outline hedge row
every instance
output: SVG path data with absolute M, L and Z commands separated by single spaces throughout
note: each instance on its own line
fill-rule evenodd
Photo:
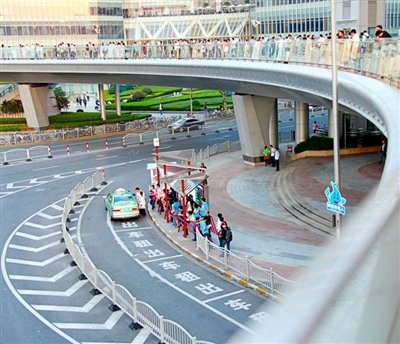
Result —
M 333 150 L 333 139 L 331 138 L 326 137 L 312 136 L 311 138 L 303 142 L 302 142 L 295 146 L 295 152 L 296 154 L 300 153 L 304 151 L 313 150 Z
M 0 125 L 5 124 L 26 124 L 26 118 L 0 118 Z

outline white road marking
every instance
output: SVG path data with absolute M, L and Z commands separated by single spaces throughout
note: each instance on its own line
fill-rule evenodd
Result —
M 65 291 L 61 291 L 41 290 L 37 290 L 17 289 L 17 291 L 22 295 L 31 295 L 48 296 L 69 297 L 72 295 L 81 288 L 87 283 L 90 281 L 86 280 L 81 280 L 76 283 L 67 290 Z
M 57 164 L 56 166 L 45 167 L 43 168 L 35 169 L 32 171 L 39 171 L 48 169 L 57 168 L 58 166 Z
M 37 253 L 48 249 L 49 248 L 59 245 L 60 245 L 60 241 L 55 241 L 57 242 L 50 243 L 46 245 L 36 248 L 20 245 L 10 244 L 9 247 L 10 248 L 24 251 Z
M 163 260 L 175 258 L 180 257 L 182 257 L 182 255 L 176 255 L 174 256 L 164 257 L 150 260 L 144 261 L 141 262 L 145 264 L 149 263 Z
M 66 306 L 44 305 L 32 305 L 33 308 L 40 311 L 46 311 L 65 312 L 69 312 L 86 313 L 90 312 L 105 296 L 101 294 L 95 296 L 88 302 L 83 306 L 82 307 Z
M 59 226 L 63 223 L 61 222 L 55 223 L 48 225 L 42 225 L 30 222 L 25 222 L 24 225 L 25 225 L 36 228 L 41 229 L 48 229 L 54 227 Z
M 71 266 L 73 267 L 68 267 L 55 275 L 52 277 L 41 277 L 37 276 L 19 275 L 9 275 L 10 279 L 15 280 L 35 281 L 42 282 L 52 282 L 52 283 L 56 282 L 65 276 L 72 271 L 78 268 L 76 267 L 78 266 Z
M 116 155 L 115 156 L 111 156 L 99 158 L 96 159 L 97 161 L 107 159 L 119 157 Z
M 52 207 L 50 208 L 52 208 L 59 211 L 63 211 L 64 209 L 64 207 L 60 206 L 56 205 L 58 204 L 54 204 L 50 206 Z
M 43 267 L 48 265 L 66 256 L 65 255 L 64 253 L 60 253 L 60 254 L 41 262 L 26 260 L 17 259 L 9 258 L 6 259 L 6 262 L 9 263 L 24 265 L 34 266 Z
M 1 271 L 5 282 L 7 286 L 16 299 L 33 315 L 39 320 L 53 331 L 69 342 L 76 344 L 80 344 L 75 339 L 63 332 L 30 306 L 26 301 L 16 290 L 9 278 L 7 270 L 6 257 L 7 253 L 7 249 L 9 245 L 15 234 L 21 229 L 25 222 L 21 222 L 15 229 L 8 238 L 4 245 L 1 256 Z M 46 207 L 31 216 L 27 220 L 32 219 L 38 213 L 48 208 Z M 64 197 L 63 199 L 52 204 L 56 204 L 66 199 Z M 61 257 L 64 256 L 62 253 Z
M 228 316 L 222 312 L 210 306 L 189 293 L 178 287 L 160 275 L 136 258 L 134 256 L 132 252 L 130 252 L 126 245 L 122 241 L 115 231 L 113 227 L 109 218 L 107 218 L 107 224 L 116 241 L 127 254 L 146 270 L 148 271 L 151 276 L 158 279 L 164 283 L 182 294 L 190 299 L 206 308 L 210 311 L 216 314 L 244 330 L 249 333 L 256 335 L 256 333 L 241 323 L 232 318 Z
M 49 238 L 55 236 L 60 235 L 62 234 L 58 231 L 45 235 L 41 236 L 38 236 L 22 232 L 17 232 L 16 235 L 17 236 L 23 237 L 28 239 L 38 241 Z
M 118 230 L 114 230 L 119 233 L 120 232 L 127 232 L 140 230 L 145 229 L 151 229 L 152 227 L 138 227 L 134 228 L 124 229 Z
M 151 332 L 145 328 L 144 328 L 140 330 L 140 331 L 132 342 L 132 344 L 144 344 L 148 338 L 151 334 Z
M 59 215 L 54 216 L 46 214 L 47 213 L 42 213 L 42 212 L 36 215 L 38 215 L 38 216 L 51 220 L 59 218 L 63 217 L 62 216 L 61 214 Z
M 94 324 L 86 323 L 88 324 L 78 323 L 54 323 L 54 325 L 61 329 L 69 329 L 86 330 L 84 329 L 91 330 L 111 330 L 123 315 L 123 311 L 115 311 L 104 324 Z
M 14 183 L 9 183 L 6 185 L 6 189 L 17 189 L 26 188 L 26 186 L 14 186 Z
M 202 301 L 205 303 L 211 302 L 216 300 L 231 296 L 231 295 L 235 295 L 246 291 L 244 290 L 240 290 L 226 294 L 222 295 Z

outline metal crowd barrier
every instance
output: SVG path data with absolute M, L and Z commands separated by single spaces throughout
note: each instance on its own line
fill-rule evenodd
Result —
M 20 148 L 0 153 L 0 163 L 4 165 L 8 165 L 10 163 L 8 162 L 24 161 L 28 162 L 36 158 L 51 157 L 48 146 L 36 146 L 26 149 Z
M 82 252 L 78 245 L 74 243 L 67 227 L 68 216 L 73 210 L 74 205 L 88 192 L 97 190 L 97 187 L 105 182 L 102 171 L 98 171 L 94 174 L 86 178 L 83 182 L 78 184 L 70 193 L 65 202 L 62 217 L 62 232 L 65 244 L 71 257 L 80 269 L 83 275 L 85 275 L 92 284 L 94 288 L 103 293 L 113 304 L 117 306 L 133 320 L 132 325 L 139 325 L 146 328 L 155 336 L 160 339 L 160 343 L 183 344 L 213 344 L 206 341 L 198 341 L 196 337 L 191 336 L 185 329 L 176 322 L 166 319 L 162 316 L 152 307 L 146 303 L 139 301 L 123 286 L 116 283 L 103 271 L 97 269 L 93 264 Z
M 295 282 L 284 278 L 270 269 L 265 269 L 256 265 L 247 258 L 240 257 L 229 251 L 225 248 L 222 248 L 209 241 L 206 237 L 202 236 L 199 230 L 197 228 L 197 234 L 196 238 L 197 248 L 201 250 L 205 255 L 207 261 L 212 259 L 222 264 L 226 270 L 234 271 L 244 277 L 246 281 L 252 281 L 264 287 L 269 291 L 271 295 L 282 297 L 286 296 L 296 286 Z

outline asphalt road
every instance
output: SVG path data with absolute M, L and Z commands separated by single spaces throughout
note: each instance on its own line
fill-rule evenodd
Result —
M 148 343 L 158 342 L 155 338 L 144 331 L 131 331 L 128 327 L 130 319 L 120 313 L 110 313 L 106 298 L 92 297 L 90 284 L 79 280 L 79 270 L 70 266 L 70 256 L 64 253 L 65 246 L 61 243 L 60 217 L 64 200 L 74 186 L 96 170 L 105 169 L 106 180 L 114 181 L 109 188 L 119 184 L 132 189 L 138 185 L 145 189 L 149 183 L 149 175 L 145 168 L 147 163 L 153 161 L 151 153 L 155 150 L 151 144 L 121 148 L 121 136 L 109 136 L 109 150 L 103 146 L 104 138 L 89 139 L 90 153 L 80 146 L 87 140 L 69 141 L 70 146 L 75 148 L 68 157 L 64 148 L 65 142 L 52 145 L 54 158 L 35 160 L 29 163 L 21 162 L 1 167 L 0 176 L 2 268 L 1 311 L 1 343 L 125 342 Z M 99 268 L 110 269 L 122 285 L 141 280 L 136 296 L 154 306 L 161 314 L 180 323 L 200 339 L 223 342 L 242 326 L 264 301 L 263 297 L 228 282 L 183 257 L 163 240 L 152 227 L 151 221 L 142 219 L 140 226 L 146 228 L 146 238 L 168 257 L 173 257 L 182 270 L 183 277 L 177 279 L 176 274 L 144 256 L 125 232 L 118 232 L 122 223 L 115 223 L 111 228 L 107 222 L 100 195 L 83 211 L 78 213 L 71 226 L 72 231 L 77 230 L 79 220 L 83 225 L 82 236 L 94 261 L 98 260 Z M 227 131 L 219 133 L 211 131 L 205 136 L 194 135 L 190 138 L 183 137 L 173 140 L 161 139 L 160 151 L 193 148 L 197 150 L 216 143 L 238 139 L 237 131 Z M 133 259 L 117 246 L 113 232 L 137 258 Z M 198 277 L 199 282 L 196 286 L 184 281 L 185 271 Z M 227 299 L 222 296 L 212 301 L 210 285 L 221 295 L 241 295 Z M 118 269 L 111 264 L 121 262 Z

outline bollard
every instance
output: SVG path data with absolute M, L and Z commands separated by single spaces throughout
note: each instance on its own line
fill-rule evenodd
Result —
M 108 149 L 108 139 L 106 139 L 105 142 L 105 148 Z
M 89 143 L 87 141 L 86 144 L 86 151 L 89 152 L 90 151 L 89 147 Z
M 51 148 L 49 144 L 48 149 L 48 158 L 53 158 L 51 152 Z
M 102 170 L 102 180 L 101 185 L 107 185 L 107 182 L 105 180 L 105 172 L 103 168 Z
M 66 145 L 67 149 L 67 154 L 69 157 L 70 153 L 70 148 L 69 144 Z
M 123 147 L 126 147 L 125 136 L 122 138 L 122 143 Z

